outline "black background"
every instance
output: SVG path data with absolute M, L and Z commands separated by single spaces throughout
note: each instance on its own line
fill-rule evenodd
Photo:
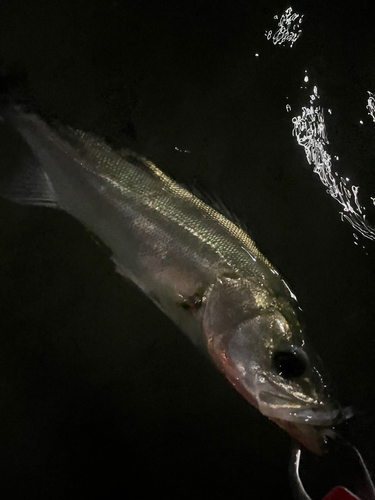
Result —
M 337 170 L 359 188 L 360 199 L 375 227 L 375 211 L 369 196 L 375 196 L 374 160 L 375 125 L 365 109 L 368 90 L 375 92 L 375 56 L 373 3 L 361 1 L 346 5 L 336 2 L 295 2 L 291 7 L 304 16 L 302 35 L 292 48 L 273 45 L 263 34 L 277 27 L 274 17 L 290 5 L 280 2 L 230 0 L 210 1 L 49 1 L 19 2 L 2 0 L 0 7 L 0 56 L 4 73 L 3 85 L 17 98 L 33 103 L 40 113 L 103 136 L 115 146 L 125 145 L 149 158 L 178 181 L 198 185 L 217 196 L 245 222 L 262 252 L 282 272 L 297 294 L 306 319 L 308 333 L 322 357 L 342 403 L 352 405 L 356 412 L 349 438 L 358 446 L 371 470 L 375 470 L 374 389 L 375 372 L 374 269 L 375 243 L 360 236 L 356 246 L 351 225 L 340 220 L 340 205 L 331 199 L 291 134 L 291 120 L 308 101 L 313 85 L 318 86 L 323 106 L 334 111 L 327 119 L 329 153 L 338 155 Z M 64 213 L 47 209 L 23 207 L 0 201 L 0 492 L 7 498 L 88 498 L 96 494 L 108 498 L 193 498 L 291 498 L 287 469 L 290 453 L 290 437 L 247 404 L 214 367 L 135 286 L 116 275 L 112 265 L 80 224 Z M 18 162 L 14 137 L 1 128 L 0 146 L 3 168 Z M 302 81 L 307 69 L 310 80 L 306 86 Z M 293 106 L 290 114 L 285 111 L 287 101 Z M 319 478 L 313 478 L 319 493 Z

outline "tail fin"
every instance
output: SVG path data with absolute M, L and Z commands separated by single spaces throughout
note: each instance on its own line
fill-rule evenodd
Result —
M 39 206 L 58 207 L 57 197 L 53 187 L 47 175 L 41 167 L 27 143 L 17 131 L 14 125 L 15 121 L 11 119 L 17 117 L 18 110 L 13 107 L 7 107 L 0 110 L 0 196 L 4 198 L 20 204 Z

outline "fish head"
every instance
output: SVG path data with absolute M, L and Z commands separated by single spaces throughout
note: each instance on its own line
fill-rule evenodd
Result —
M 285 295 L 277 297 L 271 289 L 262 282 L 251 279 L 221 278 L 213 286 L 207 295 L 203 321 L 203 329 L 207 340 L 209 352 L 216 363 L 239 392 L 262 413 L 278 424 L 312 451 L 319 452 L 323 444 L 323 438 L 318 429 L 333 425 L 341 417 L 341 409 L 331 396 L 323 376 L 320 359 L 307 343 L 293 304 Z

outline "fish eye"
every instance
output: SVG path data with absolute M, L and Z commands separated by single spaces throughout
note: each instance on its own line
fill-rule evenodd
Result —
M 302 376 L 305 372 L 307 365 L 306 361 L 298 353 L 287 351 L 276 351 L 273 355 L 272 359 L 272 363 L 275 370 L 279 375 L 285 379 L 294 379 Z

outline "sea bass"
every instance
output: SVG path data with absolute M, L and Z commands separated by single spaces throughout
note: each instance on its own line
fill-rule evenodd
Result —
M 42 206 L 59 207 L 76 218 L 109 248 L 119 273 L 131 279 L 197 345 L 203 346 L 234 387 L 254 406 L 312 451 L 319 452 L 323 441 L 319 428 L 332 425 L 340 416 L 341 408 L 331 397 L 321 374 L 319 359 L 310 348 L 299 319 L 296 298 L 280 274 L 259 250 L 244 230 L 163 173 L 151 162 L 126 149 L 115 150 L 93 134 L 55 124 L 51 127 L 36 115 L 13 106 L 2 113 L 3 120 L 11 123 L 30 147 L 32 160 L 25 164 L 22 175 L 8 186 L 6 196 L 16 202 Z

